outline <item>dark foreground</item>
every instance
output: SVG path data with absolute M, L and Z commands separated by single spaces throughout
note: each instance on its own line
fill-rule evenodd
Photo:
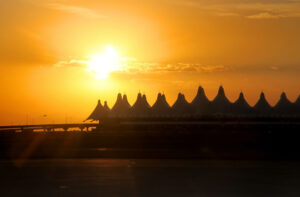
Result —
M 277 197 L 294 197 L 300 195 L 300 163 L 294 162 L 248 161 L 226 161 L 182 160 L 131 160 L 109 159 L 88 159 L 62 160 L 53 159 L 49 160 L 9 161 L 0 161 L 0 171 L 1 177 L 0 186 L 1 196 L 87 196 L 181 196 L 203 196 L 207 197 L 226 196 L 238 197 L 249 196 L 264 197 L 268 196 Z
M 290 122 L 252 122 L 191 122 L 187 123 L 175 122 L 170 123 L 162 122 L 144 122 L 125 124 L 111 124 L 101 125 L 98 129 L 91 132 L 5 132 L 0 132 L 0 159 L 9 160 L 19 159 L 72 158 L 106 158 L 173 159 L 192 159 L 215 160 L 270 160 L 293 161 L 300 161 L 300 124 L 298 121 Z

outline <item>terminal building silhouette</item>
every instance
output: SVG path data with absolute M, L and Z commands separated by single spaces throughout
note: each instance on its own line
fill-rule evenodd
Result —
M 108 119 L 117 119 L 126 118 L 141 119 L 162 118 L 160 119 L 169 118 L 187 118 L 195 119 L 193 118 L 212 117 L 253 118 L 257 117 L 260 118 L 270 118 L 274 117 L 279 118 L 300 118 L 300 95 L 295 102 L 289 101 L 285 93 L 282 93 L 279 100 L 275 106 L 271 106 L 266 99 L 264 93 L 262 92 L 258 101 L 254 106 L 250 106 L 247 102 L 242 92 L 240 94 L 237 100 L 233 103 L 226 97 L 224 89 L 221 85 L 214 100 L 209 100 L 206 95 L 204 89 L 200 86 L 196 95 L 190 104 L 183 94 L 179 92 L 176 102 L 171 106 L 169 105 L 164 94 L 159 93 L 155 102 L 151 107 L 149 104 L 145 94 L 138 93 L 135 103 L 131 106 L 129 103 L 126 95 L 118 94 L 116 102 L 110 110 L 105 100 L 103 106 L 100 100 L 98 100 L 98 104 L 87 120 L 96 121 L 102 121 Z

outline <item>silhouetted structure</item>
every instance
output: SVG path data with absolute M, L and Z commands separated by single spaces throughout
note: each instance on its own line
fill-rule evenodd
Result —
M 130 112 L 129 116 L 138 118 L 149 117 L 150 115 L 151 106 L 148 103 L 146 97 L 146 95 L 141 95 L 143 94 L 139 93 L 136 101 L 130 110 Z
M 233 103 L 232 108 L 232 112 L 234 115 L 241 116 L 246 116 L 250 114 L 251 114 L 252 110 L 250 105 L 247 102 L 244 97 L 244 94 L 241 92 L 238 99 Z
M 184 95 L 180 93 L 179 92 L 177 99 L 173 105 L 171 110 L 171 114 L 172 114 L 176 116 L 188 117 L 192 114 L 190 114 L 191 109 L 191 105 L 187 102 Z
M 167 117 L 169 116 L 171 112 L 171 108 L 167 102 L 164 94 L 159 93 L 157 97 L 157 99 L 155 103 L 154 104 L 151 109 L 152 111 L 152 115 L 155 117 Z
M 221 115 L 230 114 L 232 113 L 231 108 L 232 108 L 232 104 L 227 98 L 225 95 L 225 92 L 223 87 L 221 86 L 220 85 L 217 96 L 214 99 L 211 104 L 212 113 L 217 115 Z
M 112 109 L 110 114 L 108 115 L 111 117 L 128 117 L 129 115 L 129 111 L 131 107 L 129 103 L 128 102 L 126 94 L 125 96 L 124 94 L 122 99 L 122 95 L 119 93 L 117 97 L 116 103 L 115 104 Z
M 87 119 L 88 120 L 101 120 L 107 118 L 110 112 L 110 110 L 107 105 L 107 104 L 106 100 L 104 106 L 102 106 L 101 102 L 99 99 L 96 107 L 92 113 Z
M 196 116 L 208 115 L 210 113 L 211 109 L 211 103 L 207 97 L 206 96 L 204 89 L 200 86 L 198 89 L 197 95 L 196 96 L 191 103 L 191 105 L 192 113 Z
M 292 102 L 289 101 L 286 96 L 285 92 L 283 92 L 280 97 L 280 99 L 274 107 L 274 112 L 278 115 L 284 116 L 288 116 L 289 114 L 293 114 L 294 112 L 294 110 Z
M 260 95 L 260 97 L 258 101 L 254 106 L 253 109 L 256 116 L 265 116 L 270 115 L 272 108 L 268 102 L 267 101 L 263 92 Z
M 103 107 L 99 99 L 98 104 L 93 112 L 88 118 L 88 120 L 98 120 L 120 118 L 148 119 L 155 118 L 189 118 L 193 119 L 197 118 L 210 117 L 246 117 L 252 118 L 259 117 L 267 118 L 272 117 L 285 117 L 292 118 L 300 116 L 300 95 L 294 103 L 289 101 L 284 92 L 282 93 L 280 98 L 276 105 L 272 107 L 265 98 L 265 94 L 262 92 L 259 99 L 256 104 L 252 107 L 248 104 L 242 92 L 240 94 L 238 99 L 233 103 L 229 101 L 222 86 L 220 86 L 216 97 L 211 101 L 206 97 L 204 89 L 200 86 L 198 89 L 197 94 L 191 103 L 187 102 L 183 94 L 179 93 L 176 101 L 171 107 L 167 102 L 164 94 L 159 93 L 155 102 L 152 107 L 151 107 L 147 101 L 146 95 L 139 93 L 133 107 L 128 103 L 127 96 L 125 95 L 118 94 L 116 102 L 110 111 L 106 101 Z

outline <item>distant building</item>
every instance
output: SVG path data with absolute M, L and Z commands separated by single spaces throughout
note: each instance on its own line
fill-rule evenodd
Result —
M 167 117 L 171 115 L 171 108 L 167 102 L 164 94 L 159 93 L 157 97 L 157 99 L 153 106 L 152 105 L 151 110 L 152 116 L 157 117 Z
M 182 117 L 187 117 L 191 116 L 191 104 L 187 102 L 184 95 L 180 93 L 179 92 L 177 99 L 173 105 L 171 109 L 171 116 Z
M 211 103 L 207 97 L 203 88 L 200 86 L 198 89 L 196 97 L 195 97 L 191 103 L 191 114 L 194 116 L 199 116 L 206 115 L 210 114 L 211 110 Z
M 116 101 L 111 110 L 105 101 L 103 107 L 99 99 L 96 107 L 87 120 L 97 121 L 101 120 L 119 118 L 132 118 L 136 119 L 159 118 L 189 118 L 216 117 L 263 117 L 300 117 L 300 95 L 294 103 L 290 102 L 284 92 L 281 95 L 279 100 L 275 106 L 273 107 L 269 104 L 263 92 L 260 95 L 260 97 L 256 104 L 252 107 L 248 104 L 242 92 L 240 94 L 238 99 L 233 103 L 229 101 L 222 86 L 220 86 L 216 96 L 211 102 L 207 97 L 203 88 L 200 86 L 195 97 L 191 103 L 187 102 L 183 94 L 179 92 L 177 99 L 171 108 L 164 94 L 159 93 L 153 106 L 150 106 L 145 95 L 139 93 L 135 102 L 132 107 L 129 103 L 126 95 L 118 94 Z
M 136 118 L 140 118 L 149 117 L 150 115 L 151 107 L 148 103 L 146 97 L 146 95 L 142 95 L 140 92 L 137 97 L 137 99 L 133 106 L 131 107 L 129 116 Z
M 252 109 L 251 107 L 245 99 L 244 96 L 245 95 L 241 92 L 238 99 L 233 103 L 232 108 L 232 113 L 235 115 L 243 117 L 251 114 L 252 113 Z
M 117 99 L 114 105 L 111 110 L 111 111 L 109 115 L 111 117 L 117 118 L 117 117 L 121 118 L 122 117 L 128 117 L 129 115 L 129 111 L 131 107 L 129 103 L 128 102 L 127 97 L 128 96 L 124 95 L 123 96 L 119 93 L 117 97 Z
M 109 112 L 110 114 L 110 109 L 108 108 L 106 100 L 104 106 L 102 106 L 101 102 L 99 99 L 96 107 L 89 117 L 88 116 L 87 120 L 94 120 L 92 121 L 98 120 L 102 120 L 108 118 Z
M 289 115 L 294 113 L 295 110 L 293 106 L 293 103 L 288 100 L 286 96 L 285 92 L 283 92 L 280 97 L 280 99 L 274 107 L 274 112 L 276 115 L 285 116 L 289 116 Z
M 271 114 L 272 108 L 268 102 L 267 101 L 265 97 L 265 93 L 264 95 L 263 91 L 260 95 L 260 97 L 257 103 L 254 105 L 253 110 L 255 114 L 255 116 L 270 116 Z
M 232 112 L 232 104 L 227 98 L 225 94 L 224 88 L 221 86 L 220 85 L 218 92 L 218 93 L 214 99 L 211 103 L 211 112 L 212 114 L 221 115 L 231 114 Z

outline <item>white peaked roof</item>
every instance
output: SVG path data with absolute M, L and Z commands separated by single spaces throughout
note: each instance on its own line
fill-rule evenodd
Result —
M 200 86 L 199 86 L 196 97 L 195 97 L 191 103 L 194 106 L 205 104 L 211 103 L 210 102 L 205 93 L 204 89 Z
M 133 105 L 132 107 L 133 109 L 138 108 L 142 105 L 142 94 L 140 93 L 138 93 L 137 99 Z
M 120 112 L 119 115 L 123 117 L 125 117 L 129 116 L 131 106 L 128 101 L 127 96 L 128 95 L 124 94 L 122 99 L 122 103 L 120 108 Z
M 285 92 L 283 92 L 280 97 L 279 101 L 277 103 L 274 107 L 274 110 L 275 108 L 276 112 L 281 113 L 287 113 L 291 112 L 292 108 L 293 108 L 292 106 L 292 102 L 291 102 L 288 100 L 286 95 Z
M 147 106 L 147 108 L 151 108 L 151 107 L 148 102 L 145 94 L 143 94 L 142 98 L 142 102 L 144 106 Z
M 195 97 L 191 103 L 192 108 L 194 112 L 194 113 L 199 114 L 205 114 L 209 113 L 210 109 L 210 105 L 211 103 L 207 97 L 206 96 L 204 89 L 200 86 L 199 86 L 196 97 Z
M 111 116 L 116 117 L 120 117 L 118 116 L 124 117 L 122 116 L 127 116 L 130 108 L 131 107 L 129 103 L 128 102 L 127 97 L 128 96 L 124 95 L 123 96 L 119 93 L 117 97 L 117 98 L 116 102 L 111 111 Z
M 258 101 L 254 106 L 255 107 L 253 107 L 255 111 L 262 113 L 266 113 L 270 111 L 272 108 L 268 102 L 267 101 L 263 92 L 260 95 L 260 97 Z
M 132 106 L 131 110 L 133 114 L 133 115 L 138 116 L 143 116 L 148 115 L 150 109 L 150 105 L 148 103 L 145 95 L 142 96 L 142 95 L 140 92 L 137 97 L 137 99 L 133 106 Z
M 286 96 L 285 92 L 282 92 L 280 96 L 280 98 L 276 105 L 274 107 L 275 109 L 279 108 L 277 109 L 282 109 L 287 107 L 291 107 L 292 103 L 291 100 L 290 102 Z
M 190 105 L 186 100 L 184 95 L 180 93 L 179 92 L 177 99 L 174 104 L 173 103 L 172 110 L 176 113 L 181 114 L 185 114 L 190 113 Z
M 259 99 L 253 108 L 246 101 L 243 93 L 241 92 L 238 99 L 233 104 L 229 101 L 225 94 L 224 88 L 221 85 L 216 96 L 211 102 L 205 95 L 204 89 L 200 85 L 196 96 L 191 103 L 187 102 L 183 94 L 179 93 L 177 99 L 171 108 L 166 100 L 166 95 L 159 93 L 156 101 L 151 108 L 148 102 L 145 94 L 143 95 L 139 93 L 133 106 L 131 107 L 125 95 L 118 94 L 116 102 L 110 111 L 106 101 L 103 106 L 99 100 L 97 105 L 87 120 L 105 120 L 108 118 L 127 117 L 138 118 L 165 117 L 169 116 L 180 117 L 193 117 L 200 118 L 209 115 L 222 115 L 231 117 L 232 115 L 236 116 L 251 117 L 255 116 L 260 117 L 272 117 L 272 115 L 286 117 L 300 117 L 300 95 L 294 103 L 290 102 L 284 92 L 282 93 L 280 98 L 276 105 L 272 107 L 265 98 L 265 94 L 262 92 Z
M 120 111 L 122 107 L 122 102 L 123 104 L 122 99 L 122 95 L 119 93 L 117 97 L 117 99 L 113 107 L 112 106 L 112 111 L 113 113 L 117 113 L 120 112 Z
M 99 120 L 107 117 L 109 112 L 109 109 L 106 102 L 105 101 L 106 105 L 103 107 L 100 100 L 98 100 L 98 103 L 96 107 L 89 117 L 88 116 L 87 120 Z
M 107 101 L 104 101 L 104 107 L 103 105 L 104 111 L 105 111 L 109 112 L 110 110 L 110 108 L 108 106 Z
M 131 106 L 128 101 L 127 96 L 125 93 L 123 96 L 122 103 L 124 107 L 126 110 L 130 109 Z
M 218 93 L 212 102 L 212 106 L 214 114 L 215 113 L 225 113 L 230 112 L 231 104 L 232 104 L 227 98 L 225 94 L 224 88 L 221 86 L 220 85 L 218 92 Z
M 249 113 L 251 109 L 251 107 L 247 102 L 245 99 L 244 94 L 241 92 L 238 99 L 233 103 L 233 110 L 235 113 L 242 114 Z
M 225 94 L 224 88 L 221 86 L 220 85 L 218 92 L 218 93 L 212 102 L 214 103 L 229 104 L 231 103 L 227 98 Z
M 153 104 L 152 109 L 151 107 L 153 113 L 156 115 L 165 115 L 169 113 L 170 113 L 170 109 L 171 109 L 168 103 L 167 102 L 164 94 L 159 93 L 157 97 L 157 99 L 155 103 Z

